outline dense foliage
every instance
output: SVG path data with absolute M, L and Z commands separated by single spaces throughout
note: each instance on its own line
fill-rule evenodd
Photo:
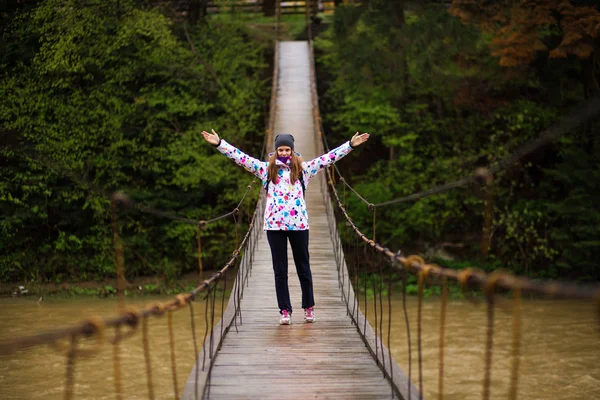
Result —
M 373 139 L 363 152 L 361 165 L 339 165 L 355 187 L 369 202 L 378 203 L 415 193 L 465 176 L 506 156 L 522 144 L 535 139 L 556 120 L 599 92 L 600 12 L 585 2 L 516 0 L 490 1 L 453 1 L 450 8 L 437 2 L 403 2 L 376 0 L 337 7 L 331 28 L 317 39 L 322 115 L 332 143 L 356 131 L 373 133 Z M 376 209 L 377 237 L 386 247 L 442 258 L 445 265 L 463 267 L 476 264 L 487 269 L 501 267 L 535 276 L 586 279 L 600 279 L 597 260 L 600 255 L 600 144 L 596 132 L 598 120 L 577 127 L 552 145 L 544 146 L 497 176 L 489 188 L 470 186 L 413 201 Z M 348 192 L 346 196 L 351 216 L 370 237 L 373 215 L 366 205 Z M 485 257 L 480 257 L 486 190 L 491 190 L 493 205 L 490 251 Z
M 233 143 L 258 156 L 262 148 L 266 103 L 269 91 L 267 85 L 271 72 L 265 63 L 268 44 L 255 42 L 243 26 L 230 22 L 203 21 L 193 26 L 166 16 L 162 11 L 131 0 L 109 0 L 87 4 L 79 1 L 51 0 L 39 2 L 18 2 L 2 12 L 0 55 L 0 120 L 2 145 L 0 152 L 0 282 L 27 279 L 53 281 L 102 278 L 113 275 L 115 267 L 108 194 L 123 189 L 135 202 L 194 220 L 206 220 L 233 210 L 252 179 L 205 143 L 199 132 L 213 128 Z M 128 276 L 159 274 L 168 279 L 197 269 L 196 226 L 133 210 L 121 215 Z M 205 265 L 216 269 L 231 253 L 235 232 L 231 218 L 210 225 L 202 231 Z M 242 210 L 241 220 L 247 221 L 246 213 L 254 211 L 251 203 Z
M 109 193 L 122 189 L 137 203 L 194 220 L 204 220 L 233 210 L 252 178 L 203 142 L 198 132 L 211 128 L 253 155 L 262 151 L 269 88 L 272 27 L 261 30 L 244 18 L 221 16 L 190 21 L 136 0 L 110 0 L 92 3 L 71 0 L 9 1 L 0 12 L 0 282 L 23 280 L 54 281 L 111 277 L 115 271 Z M 449 8 L 444 2 L 346 1 L 337 7 L 329 28 L 316 39 L 321 111 L 330 144 L 338 143 L 357 131 L 373 133 L 371 141 L 360 150 L 360 163 L 345 162 L 338 165 L 354 187 L 373 204 L 388 201 L 458 179 L 507 156 L 519 146 L 534 139 L 563 116 L 599 93 L 600 12 L 592 0 L 508 0 L 492 1 L 454 0 Z M 533 276 L 599 280 L 596 260 L 600 255 L 600 142 L 595 134 L 599 121 L 588 121 L 550 145 L 543 146 L 496 176 L 488 187 L 472 185 L 417 200 L 377 209 L 377 241 L 407 254 L 422 253 L 451 267 L 506 268 Z M 197 269 L 195 226 L 133 209 L 121 213 L 128 276 L 159 275 L 169 279 Z M 206 268 L 216 268 L 228 257 L 235 242 L 234 220 L 223 219 L 202 230 L 202 249 Z M 354 221 L 370 236 L 374 213 L 347 190 L 344 200 Z M 493 206 L 490 241 L 483 240 L 486 200 Z M 349 247 L 356 243 L 353 233 L 340 227 Z M 253 207 L 249 198 L 240 219 L 245 222 Z

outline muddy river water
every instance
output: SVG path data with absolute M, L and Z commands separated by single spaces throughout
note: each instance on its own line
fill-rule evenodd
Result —
M 519 399 L 591 400 L 600 398 L 600 325 L 593 304 L 577 301 L 541 300 L 525 300 L 523 306 L 521 361 L 519 379 Z M 486 314 L 484 304 L 477 306 L 463 300 L 451 300 L 447 310 L 446 343 L 444 377 L 444 400 L 481 399 L 484 364 Z M 50 298 L 39 303 L 33 298 L 0 299 L 0 340 L 73 324 L 90 315 L 115 316 L 117 300 L 88 297 L 77 297 L 68 299 Z M 43 346 L 0 357 L 0 400 L 41 399 L 62 399 L 64 395 L 65 369 L 65 355 L 53 348 Z M 99 352 L 76 361 L 74 399 L 114 399 L 113 354 L 110 346 L 104 346 Z M 492 399 L 506 399 L 510 382 L 512 319 L 509 300 L 506 307 L 499 307 L 496 311 L 491 394 Z M 437 399 L 439 362 L 439 299 L 431 298 L 424 301 L 422 349 L 424 393 L 426 399 Z M 149 320 L 152 374 L 156 399 L 172 399 L 174 395 L 167 320 L 166 316 Z M 137 333 L 120 345 L 124 399 L 148 399 L 145 361 L 141 334 Z M 176 341 L 177 383 L 181 391 L 194 363 L 189 310 L 173 312 L 174 332 Z M 392 324 L 391 349 L 394 357 L 403 370 L 408 371 L 408 347 L 401 296 L 392 298 Z M 411 325 L 413 383 L 418 384 L 417 352 L 416 298 L 409 298 L 407 306 Z M 204 304 L 199 302 L 195 308 L 195 320 L 200 344 L 205 330 Z M 128 303 L 138 307 L 166 298 L 140 298 L 127 299 Z M 385 306 L 384 329 L 387 333 L 387 306 Z M 273 316 L 276 330 L 277 316 Z M 369 319 L 374 315 L 371 308 Z M 324 319 L 316 323 L 327 323 Z M 94 345 L 92 340 L 86 346 Z

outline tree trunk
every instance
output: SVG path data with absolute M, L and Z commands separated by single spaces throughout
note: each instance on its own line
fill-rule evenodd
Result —
M 208 0 L 191 0 L 189 8 L 189 22 L 193 25 L 204 19 L 207 15 L 207 4 Z
M 598 70 L 598 55 L 594 52 L 589 58 L 580 60 L 581 69 L 582 73 L 581 77 L 584 88 L 585 99 L 590 99 L 594 97 L 600 93 L 600 88 L 598 80 L 600 74 Z
M 484 215 L 483 228 L 480 252 L 483 258 L 487 258 L 489 253 L 490 244 L 491 238 L 491 232 L 493 220 L 494 200 L 493 194 L 493 190 L 492 186 L 494 181 L 494 176 L 491 174 L 486 177 L 486 188 L 485 186 L 486 193 L 485 208 Z
M 405 10 L 404 1 L 402 0 L 390 0 L 390 7 L 391 7 L 395 22 L 395 26 L 398 27 L 402 27 L 405 23 Z
M 263 0 L 262 7 L 262 9 L 264 16 L 269 17 L 275 16 L 276 4 L 276 0 Z

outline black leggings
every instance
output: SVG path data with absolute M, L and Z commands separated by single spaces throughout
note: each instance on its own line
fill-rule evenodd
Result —
M 309 241 L 309 230 L 290 231 L 276 230 L 267 230 L 267 237 L 271 250 L 275 280 L 275 285 L 278 304 L 280 311 L 287 310 L 291 313 L 292 309 L 289 292 L 288 283 L 288 269 L 287 244 L 288 238 L 290 243 L 296 268 L 297 274 L 299 278 L 302 292 L 302 308 L 305 309 L 314 306 L 314 299 L 312 277 L 310 266 L 308 247 Z

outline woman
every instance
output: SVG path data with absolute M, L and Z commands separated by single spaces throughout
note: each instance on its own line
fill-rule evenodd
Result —
M 204 139 L 211 144 L 216 146 L 219 151 L 238 164 L 261 179 L 267 190 L 267 201 L 264 217 L 264 227 L 271 250 L 275 280 L 276 295 L 280 312 L 280 324 L 285 325 L 291 324 L 292 307 L 289 294 L 288 277 L 287 240 L 290 243 L 302 292 L 302 307 L 305 313 L 305 321 L 310 323 L 315 322 L 313 285 L 309 259 L 309 227 L 304 192 L 306 186 L 318 171 L 334 163 L 349 153 L 355 147 L 367 141 L 370 135 L 356 133 L 351 140 L 321 156 L 305 163 L 294 150 L 294 137 L 289 134 L 280 134 L 275 137 L 274 146 L 275 152 L 270 154 L 268 163 L 249 156 L 220 138 L 213 129 L 212 133 L 202 132 Z

